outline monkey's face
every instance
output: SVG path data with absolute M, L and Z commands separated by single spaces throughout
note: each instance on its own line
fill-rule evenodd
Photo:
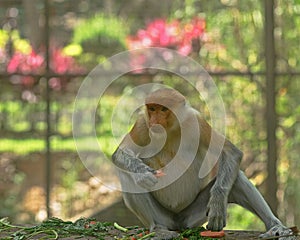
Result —
M 155 125 L 160 125 L 166 129 L 168 128 L 168 121 L 172 113 L 171 112 L 167 107 L 157 104 L 147 104 L 146 107 L 147 108 L 148 120 L 149 127 L 153 127 Z

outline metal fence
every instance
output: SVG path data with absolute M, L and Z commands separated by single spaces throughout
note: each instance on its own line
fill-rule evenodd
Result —
M 36 153 L 39 155 L 29 154 L 31 158 L 31 163 L 20 163 L 19 170 L 26 168 L 26 164 L 43 165 L 43 172 L 39 172 L 41 168 L 31 170 L 26 174 L 40 175 L 38 181 L 42 181 L 40 185 L 44 190 L 44 197 L 43 199 L 46 211 L 48 217 L 54 215 L 51 211 L 52 192 L 53 178 L 54 171 L 57 171 L 54 166 L 57 157 L 61 157 L 63 152 L 68 150 L 68 146 L 58 146 L 59 143 L 58 138 L 72 138 L 71 133 L 71 128 L 65 129 L 60 128 L 64 121 L 69 121 L 72 112 L 63 108 L 67 105 L 71 107 L 72 101 L 65 96 L 68 95 L 73 99 L 80 84 L 88 72 L 83 72 L 79 74 L 59 74 L 51 72 L 50 49 L 50 40 L 52 37 L 50 29 L 50 13 L 51 9 L 49 0 L 44 0 L 43 5 L 44 25 L 45 69 L 45 73 L 27 73 L 29 74 L 15 73 L 11 74 L 3 70 L 0 74 L 1 88 L 1 110 L 0 114 L 1 138 L 6 139 L 10 136 L 21 141 L 29 136 L 31 140 L 43 139 L 34 143 L 37 150 L 33 149 L 27 151 Z M 278 119 L 276 112 L 276 79 L 283 77 L 290 77 L 295 79 L 299 79 L 300 72 L 277 72 L 275 64 L 276 60 L 276 55 L 274 37 L 274 1 L 270 0 L 264 0 L 265 17 L 265 34 L 264 38 L 266 72 L 237 72 L 233 71 L 213 72 L 208 72 L 212 77 L 237 76 L 242 76 L 250 79 L 257 77 L 265 77 L 266 81 L 266 86 L 264 90 L 265 104 L 265 113 L 267 124 L 267 159 L 269 173 L 266 181 L 268 192 L 268 200 L 274 210 L 278 208 L 276 199 L 277 190 L 274 186 L 274 182 L 278 182 L 277 175 L 277 138 L 276 134 Z M 1 164 L 6 171 L 11 171 L 14 179 L 3 179 L 1 185 L 6 184 L 11 187 L 11 183 L 16 183 L 22 179 L 22 174 L 18 174 L 7 159 L 15 157 L 5 155 L 5 153 L 13 150 L 8 145 L 0 147 L 1 153 Z M 49 82 L 56 78 L 72 80 L 75 87 L 70 89 L 59 92 L 55 92 L 50 86 Z M 29 91 L 16 84 L 20 77 L 32 77 L 34 80 L 33 88 Z M 15 4 L 21 4 L 21 1 L 2 1 L 4 12 Z M 8 22 L 17 28 L 15 20 L 11 17 L 5 19 L 1 19 L 3 26 Z M 73 158 L 77 157 L 75 153 L 69 153 L 68 161 Z M 16 93 L 21 97 L 21 99 L 13 94 L 7 94 L 7 92 Z M 29 121 L 32 126 L 20 126 L 28 123 Z M 15 111 L 8 111 L 8 108 L 15 108 Z M 18 131 L 18 128 L 23 129 L 27 131 Z M 17 149 L 17 152 L 22 152 L 22 149 Z M 17 144 L 16 147 L 22 146 L 22 144 Z M 14 196 L 10 195 L 10 201 Z M 24 118 L 24 122 L 19 120 Z M 60 152 L 60 156 L 56 152 Z M 37 97 L 39 101 L 35 100 Z

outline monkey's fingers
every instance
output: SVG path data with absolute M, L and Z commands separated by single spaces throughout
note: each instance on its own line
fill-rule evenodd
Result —
M 162 170 L 157 170 L 155 174 L 156 177 L 162 177 L 166 175 Z
M 154 186 L 158 181 L 156 177 L 150 172 L 145 172 L 147 173 L 143 173 L 135 174 L 135 178 L 134 178 L 136 183 L 140 186 L 144 188 L 148 189 Z

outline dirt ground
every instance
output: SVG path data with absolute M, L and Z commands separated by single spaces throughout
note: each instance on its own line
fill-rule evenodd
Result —
M 76 234 L 66 237 L 60 237 L 59 235 L 57 239 L 63 240 L 80 239 L 80 240 L 87 239 L 93 240 L 100 239 L 108 240 L 123 239 L 137 239 L 150 233 L 148 232 L 142 228 L 136 228 L 125 233 L 112 227 L 107 231 L 107 235 L 102 238 L 90 236 L 81 236 Z M 221 239 L 230 240 L 234 240 L 243 239 L 247 240 L 258 239 L 260 232 L 246 231 L 232 231 L 229 230 L 225 231 L 225 237 Z M 0 234 L 0 239 L 2 240 L 7 239 L 27 239 L 27 236 L 23 238 L 15 238 L 17 237 L 13 234 L 19 230 L 20 229 L 14 228 L 12 228 L 8 231 L 1 231 Z M 36 236 L 32 237 L 29 238 L 32 239 L 51 239 L 49 238 L 51 237 L 49 235 L 41 234 L 37 234 Z M 52 239 L 56 239 L 55 238 L 51 238 Z

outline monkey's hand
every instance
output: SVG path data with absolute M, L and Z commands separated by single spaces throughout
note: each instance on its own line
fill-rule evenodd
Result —
M 158 182 L 157 177 L 163 176 L 163 172 L 159 170 L 156 170 L 150 167 L 143 162 L 140 158 L 133 156 L 133 153 L 128 153 L 119 148 L 113 155 L 112 159 L 116 165 L 125 170 L 134 174 L 130 174 L 133 178 L 135 183 L 144 188 L 149 189 L 155 185 Z
M 151 189 L 158 181 L 157 178 L 165 175 L 162 171 L 158 170 L 155 170 L 146 165 L 148 167 L 142 169 L 138 172 L 135 173 L 133 177 L 136 184 L 137 184 L 142 187 L 147 189 Z
M 220 195 L 216 194 L 212 194 L 210 200 L 208 204 L 208 223 L 207 228 L 208 230 L 217 231 L 221 231 L 226 225 L 226 217 L 227 201 L 227 197 L 226 197 L 221 194 Z
M 135 183 L 144 188 L 149 189 L 155 185 L 158 181 L 154 174 L 151 172 L 145 172 L 143 173 L 135 173 L 133 177 L 135 182 Z

